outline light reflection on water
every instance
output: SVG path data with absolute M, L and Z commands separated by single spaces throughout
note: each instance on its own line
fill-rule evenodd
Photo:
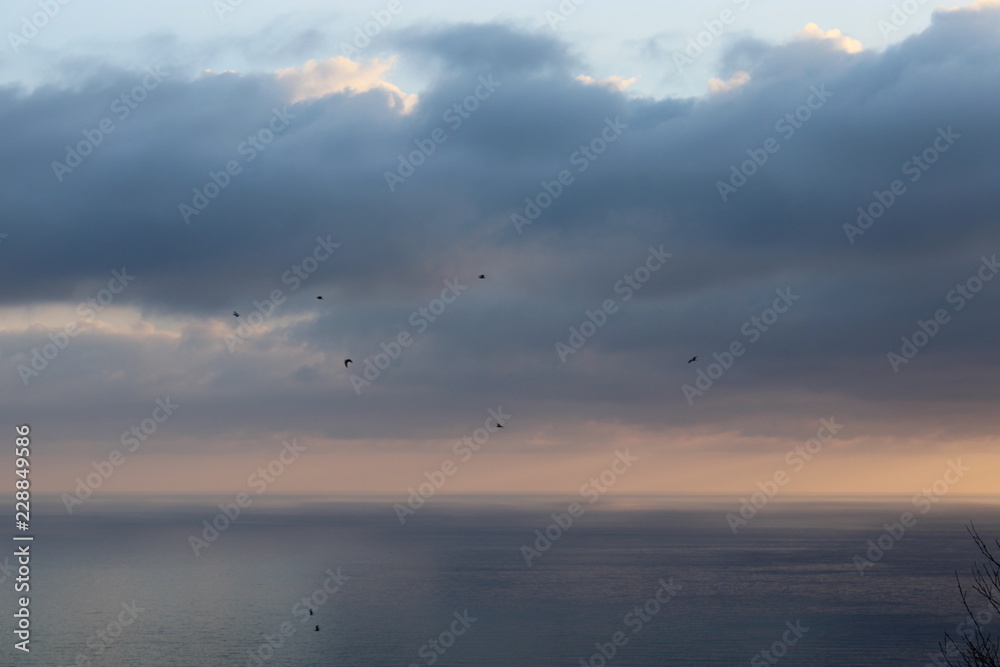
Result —
M 995 507 L 941 506 L 923 517 L 881 561 L 860 576 L 851 562 L 908 504 L 788 504 L 765 509 L 735 536 L 723 518 L 733 507 L 706 502 L 677 509 L 589 510 L 528 568 L 520 551 L 567 503 L 470 505 L 443 502 L 426 506 L 401 527 L 389 503 L 356 503 L 273 509 L 252 508 L 196 558 L 187 539 L 219 510 L 96 511 L 38 517 L 32 564 L 32 653 L 17 655 L 12 646 L 13 579 L 3 581 L 5 640 L 0 648 L 3 664 L 59 666 L 76 664 L 78 655 L 105 667 L 244 665 L 268 635 L 277 643 L 283 622 L 295 630 L 262 664 L 301 667 L 325 665 L 377 666 L 427 664 L 426 642 L 449 630 L 456 612 L 467 610 L 476 620 L 434 664 L 438 665 L 575 666 L 622 630 L 628 638 L 609 665 L 748 665 L 751 657 L 780 638 L 788 620 L 811 628 L 783 661 L 786 665 L 923 665 L 939 640 L 962 619 L 953 571 L 967 572 L 977 553 L 963 526 L 972 518 L 985 536 L 1000 536 L 1000 520 Z M 634 635 L 624 616 L 656 594 L 660 578 L 680 585 L 682 590 Z M 132 601 L 144 611 L 106 645 L 96 632 L 117 630 L 115 622 Z M 337 568 L 349 578 L 328 599 L 321 586 Z M 293 614 L 295 603 L 315 592 L 315 616 Z

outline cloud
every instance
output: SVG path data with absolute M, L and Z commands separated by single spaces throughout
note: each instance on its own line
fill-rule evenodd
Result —
M 442 67 L 445 75 L 460 73 L 493 73 L 500 77 L 517 75 L 566 74 L 569 69 L 582 65 L 578 57 L 572 54 L 567 44 L 551 37 L 550 30 L 526 31 L 512 24 L 493 22 L 494 23 L 417 26 L 396 32 L 386 37 L 398 48 L 412 57 L 425 58 Z
M 368 62 L 356 62 L 342 56 L 338 56 L 322 61 L 310 60 L 300 67 L 294 67 L 278 70 L 275 75 L 279 82 L 285 83 L 290 87 L 292 103 L 319 98 L 332 94 L 344 92 L 357 93 L 378 89 L 389 91 L 393 106 L 399 105 L 405 113 L 409 113 L 418 101 L 417 95 L 404 93 L 396 86 L 385 81 L 382 76 L 393 67 L 396 59 L 392 58 L 384 61 L 378 59 Z
M 657 99 L 627 95 L 621 80 L 578 79 L 582 65 L 557 38 L 498 24 L 403 28 L 392 35 L 397 61 L 315 60 L 283 71 L 168 78 L 122 119 L 110 105 L 144 75 L 120 70 L 67 87 L 0 90 L 0 135 L 8 157 L 1 173 L 6 205 L 1 256 L 0 387 L 10 419 L 44 418 L 66 452 L 78 441 L 107 444 L 165 392 L 186 406 L 170 425 L 181 451 L 207 439 L 258 443 L 296 430 L 336 447 L 383 440 L 429 449 L 456 435 L 488 406 L 511 408 L 522 432 L 512 448 L 576 451 L 604 444 L 587 422 L 644 434 L 650 448 L 683 447 L 685 433 L 732 444 L 729 436 L 793 439 L 821 416 L 848 414 L 857 443 L 893 436 L 927 449 L 994 433 L 1000 283 L 988 283 L 958 311 L 946 296 L 1000 247 L 996 222 L 997 126 L 993 118 L 1000 91 L 982 84 L 1000 76 L 1000 11 L 986 7 L 977 13 L 937 13 L 927 30 L 883 51 L 851 51 L 845 37 L 828 33 L 783 44 L 735 43 L 710 92 L 739 88 L 739 93 Z M 17 373 L 59 324 L 31 328 L 32 308 L 69 307 L 94 296 L 123 265 L 137 278 L 26 388 Z M 445 279 L 469 286 L 359 398 L 342 359 L 375 359 L 443 289 Z M 953 319 L 897 374 L 885 357 L 942 307 Z M 680 390 L 736 341 L 747 349 L 692 408 Z M 254 312 L 275 289 L 285 297 L 275 313 L 232 353 L 224 341 L 237 325 L 230 311 Z M 610 298 L 620 308 L 564 365 L 554 351 Z M 436 68 L 404 115 L 405 95 L 383 80 L 391 65 Z M 51 166 L 80 145 L 106 115 L 116 127 L 60 183 Z M 674 256 L 626 300 L 618 285 L 660 244 Z M 898 179 L 906 188 L 852 245 L 843 229 L 890 192 Z M 802 297 L 750 345 L 749 331 L 786 287 Z M 227 182 L 188 226 L 177 209 L 218 180 Z M 290 120 L 262 149 L 247 149 L 278 111 Z M 341 248 L 306 273 L 317 238 L 329 238 Z M 388 191 L 385 176 L 402 162 L 420 162 L 395 192 Z M 750 160 L 749 176 L 725 202 L 718 189 Z M 544 201 L 551 200 L 519 235 L 510 217 Z M 947 129 L 959 136 L 944 152 L 933 148 Z M 487 98 L 481 76 L 500 83 Z M 223 177 L 231 160 L 240 173 Z
M 742 71 L 737 71 L 731 77 L 728 82 L 718 78 L 713 78 L 709 80 L 709 89 L 712 94 L 730 91 L 738 88 L 750 81 L 750 76 L 748 72 Z
M 849 53 L 859 53 L 865 49 L 861 42 L 845 35 L 838 29 L 832 29 L 824 32 L 816 23 L 809 23 L 802 29 L 795 33 L 795 37 L 801 40 L 825 40 L 831 42 L 836 49 Z
M 596 85 L 606 87 L 617 92 L 623 92 L 639 78 L 636 77 L 625 79 L 621 76 L 615 75 L 602 79 L 598 79 L 585 75 L 579 75 L 575 79 L 586 85 Z
M 942 8 L 935 11 L 950 12 L 962 12 L 988 10 L 994 9 L 1000 5 L 1000 0 L 976 0 L 968 5 L 951 8 Z

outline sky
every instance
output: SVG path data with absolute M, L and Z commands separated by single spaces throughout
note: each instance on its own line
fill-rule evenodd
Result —
M 0 424 L 31 424 L 35 491 L 109 497 L 119 494 L 229 494 L 264 487 L 274 494 L 379 494 L 402 498 L 425 482 L 442 494 L 574 494 L 619 460 L 608 494 L 720 494 L 741 497 L 771 486 L 783 494 L 995 494 L 1000 474 L 996 417 L 1000 289 L 997 211 L 1000 4 L 734 1 L 702 4 L 371 2 L 344 7 L 315 2 L 93 2 L 6 2 L 0 60 L 3 213 L 0 234 Z M 270 482 L 253 476 L 271 464 Z

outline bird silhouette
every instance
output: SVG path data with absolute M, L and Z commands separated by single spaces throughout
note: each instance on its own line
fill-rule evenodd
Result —
M 497 428 L 504 428 L 503 425 L 498 423 L 497 426 Z
M 321 300 L 323 299 L 323 296 L 316 296 L 316 299 Z
M 309 610 L 309 615 L 314 615 L 314 613 L 312 609 Z
M 353 360 L 351 359 L 346 359 L 344 363 L 345 367 L 346 368 L 347 368 L 349 364 L 353 363 Z
M 239 317 L 239 313 L 238 312 L 234 310 L 233 313 L 233 314 L 235 317 Z
M 697 360 L 697 356 L 695 356 L 691 358 L 687 363 L 691 363 Z
M 320 629 L 318 625 L 315 626 L 315 631 L 319 631 Z
M 479 277 L 479 279 L 484 279 L 486 278 L 485 274 L 480 274 Z

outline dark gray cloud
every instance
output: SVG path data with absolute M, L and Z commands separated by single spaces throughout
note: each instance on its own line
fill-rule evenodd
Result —
M 536 76 L 543 73 L 552 75 L 565 74 L 570 66 L 579 62 L 564 43 L 552 38 L 551 32 L 543 29 L 529 32 L 507 23 L 467 24 L 412 27 L 390 38 L 391 42 L 411 54 L 426 57 L 443 65 L 446 71 L 457 75 L 486 71 L 506 76 Z
M 592 419 L 651 428 L 704 426 L 773 435 L 835 410 L 853 416 L 857 434 L 967 437 L 993 431 L 999 284 L 989 284 L 959 312 L 947 299 L 950 289 L 974 275 L 981 257 L 1000 253 L 997 212 L 1000 11 L 938 13 L 929 30 L 883 52 L 844 53 L 827 41 L 734 44 L 722 58 L 721 79 L 745 68 L 751 80 L 739 88 L 695 99 L 640 99 L 574 78 L 585 66 L 562 42 L 501 24 L 417 27 L 391 37 L 401 59 L 431 62 L 438 72 L 412 114 L 400 115 L 385 89 L 289 103 L 288 83 L 267 74 L 185 76 L 179 68 L 122 119 L 112 111 L 112 102 L 144 80 L 143 71 L 105 72 L 68 87 L 0 91 L 0 131 L 7 154 L 0 180 L 6 206 L 0 260 L 0 305 L 14 309 L 41 303 L 75 304 L 95 294 L 123 266 L 137 278 L 114 302 L 185 322 L 176 337 L 88 328 L 26 389 L 16 369 L 47 341 L 47 329 L 0 333 L 3 413 L 54 414 L 49 427 L 64 439 L 99 440 L 142 417 L 152 398 L 169 394 L 186 406 L 175 433 L 191 439 L 300 430 L 342 439 L 442 437 L 464 416 L 501 403 L 535 425 Z M 278 314 L 293 316 L 271 332 L 258 331 L 230 354 L 222 334 L 236 326 L 231 309 L 245 313 L 275 288 L 287 297 Z M 347 355 L 362 363 L 404 330 L 417 339 L 360 397 L 355 395 L 341 361 Z M 885 356 L 940 307 L 952 318 L 914 360 L 894 374 Z M 692 408 L 680 388 L 735 340 L 748 350 Z M 554 347 L 608 298 L 621 307 L 583 348 L 561 363 Z M 896 179 L 905 180 L 906 192 L 852 244 L 843 228 Z M 244 169 L 187 225 L 177 208 L 235 158 Z M 520 235 L 510 220 L 565 168 L 575 181 Z M 116 128 L 60 183 L 51 165 L 108 116 Z M 384 176 L 438 128 L 448 138 L 392 193 Z M 410 317 L 456 278 L 469 288 L 418 336 Z M 661 246 L 673 255 L 627 303 L 614 286 Z M 781 147 L 723 202 L 716 186 L 771 138 Z M 742 329 L 787 287 L 801 298 L 754 343 Z M 282 276 L 314 251 L 319 237 L 341 245 L 297 291 Z M 292 119 L 252 162 L 243 162 L 242 144 L 285 108 Z M 581 148 L 600 136 L 609 118 L 628 126 L 596 160 L 580 162 Z M 959 136 L 926 172 L 904 170 L 948 128 Z M 500 85 L 455 127 L 447 114 L 492 76 Z M 816 89 L 831 92 L 799 127 L 779 120 L 802 109 Z

